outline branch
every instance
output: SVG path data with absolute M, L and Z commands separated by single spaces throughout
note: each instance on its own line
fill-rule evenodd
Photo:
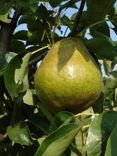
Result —
M 80 19 L 81 16 L 84 8 L 85 2 L 85 0 L 81 0 L 80 8 L 76 16 L 73 27 L 72 31 L 70 35 L 71 36 L 75 36 L 77 32 L 77 29 Z
M 35 65 L 45 57 L 47 53 L 47 51 L 44 52 L 34 59 L 29 62 L 29 64 L 30 66 Z

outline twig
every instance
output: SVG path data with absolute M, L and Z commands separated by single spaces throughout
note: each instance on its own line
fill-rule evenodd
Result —
M 73 151 L 76 155 L 77 153 L 77 156 L 83 156 L 79 149 L 72 143 L 71 143 L 70 147 Z
M 98 116 L 100 114 L 94 113 L 80 113 L 73 116 L 76 118 L 77 118 L 84 115 L 91 116 Z
M 44 52 L 34 59 L 29 62 L 30 67 L 31 66 L 37 64 L 37 62 L 41 61 L 46 55 L 47 53 L 47 51 Z
M 36 50 L 31 52 L 31 56 L 32 55 L 42 50 L 46 49 L 50 47 L 48 44 L 47 46 L 45 46 Z
M 72 31 L 70 35 L 71 36 L 75 36 L 77 32 L 77 29 L 80 19 L 81 16 L 84 8 L 85 2 L 85 0 L 82 0 L 80 6 L 80 8 L 76 16 L 73 27 Z
M 97 25 L 101 24 L 105 22 L 110 21 L 114 22 L 113 19 L 117 19 L 117 16 L 116 16 L 111 19 L 106 19 L 98 21 L 90 25 L 82 30 L 78 35 L 79 35 L 86 31 L 86 30 L 91 28 Z

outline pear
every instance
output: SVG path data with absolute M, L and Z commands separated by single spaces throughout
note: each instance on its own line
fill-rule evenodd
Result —
M 81 39 L 73 37 L 68 37 L 70 38 L 65 38 L 55 43 L 49 51 L 48 53 L 43 60 L 40 66 L 37 70 L 34 77 L 34 82 L 37 95 L 42 103 L 54 114 L 60 111 L 65 110 L 72 111 L 70 112 L 77 113 L 81 112 L 93 105 L 100 95 L 102 88 L 102 77 L 98 67 L 95 61 L 88 51 Z

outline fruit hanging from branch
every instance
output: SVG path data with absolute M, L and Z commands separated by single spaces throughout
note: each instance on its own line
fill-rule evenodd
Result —
M 95 61 L 88 51 L 84 44 L 80 39 L 72 37 L 70 37 L 61 40 L 55 43 L 49 51 L 47 55 L 45 57 L 40 66 L 37 70 L 35 74 L 34 81 L 37 94 L 40 100 L 51 112 L 55 113 L 64 110 L 68 110 L 74 113 L 78 113 L 83 111 L 93 105 L 100 95 L 102 88 L 102 77 L 97 65 Z

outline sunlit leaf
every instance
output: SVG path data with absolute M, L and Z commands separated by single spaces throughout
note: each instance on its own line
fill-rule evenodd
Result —
M 25 56 L 25 53 L 21 53 L 23 54 L 16 55 L 9 63 L 6 67 L 5 71 L 5 75 L 4 78 L 6 87 L 8 91 L 12 98 L 13 97 L 17 97 L 20 92 L 24 92 L 25 91 L 29 88 L 28 79 L 28 65 L 31 54 L 29 53 L 28 52 Z
M 117 112 L 113 112 L 109 111 L 111 112 L 106 112 L 101 114 L 94 119 L 91 124 L 89 130 L 87 140 L 87 144 L 86 142 L 87 148 L 87 152 L 88 156 L 97 156 L 104 155 L 106 146 L 106 143 L 112 131 L 116 124 L 117 120 Z
M 78 133 L 79 129 L 78 125 L 74 124 L 69 124 L 67 125 L 66 125 L 58 129 L 49 135 L 42 143 L 38 149 L 35 155 L 36 156 L 55 156 L 55 152 L 56 154 L 56 156 L 61 156 L 61 155 L 66 149 L 70 144 L 76 135 Z
M 0 21 L 7 23 L 10 23 L 11 21 L 11 19 L 8 19 L 8 17 L 9 13 L 4 14 L 6 15 L 0 15 Z
M 28 128 L 26 124 L 22 122 L 18 123 L 12 126 L 9 126 L 7 129 L 7 133 L 10 139 L 13 141 L 22 145 L 31 145 L 33 142 Z
M 26 92 L 26 93 L 23 98 L 23 102 L 26 104 L 31 105 L 33 105 L 33 97 L 32 92 L 29 88 L 29 86 L 26 87 L 28 88 Z
M 74 120 L 74 115 L 71 113 L 66 111 L 62 111 L 62 112 L 57 113 L 53 119 L 52 118 L 51 124 L 49 130 L 51 132 L 53 132 L 55 130 L 64 123 L 67 122 L 67 124 Z

